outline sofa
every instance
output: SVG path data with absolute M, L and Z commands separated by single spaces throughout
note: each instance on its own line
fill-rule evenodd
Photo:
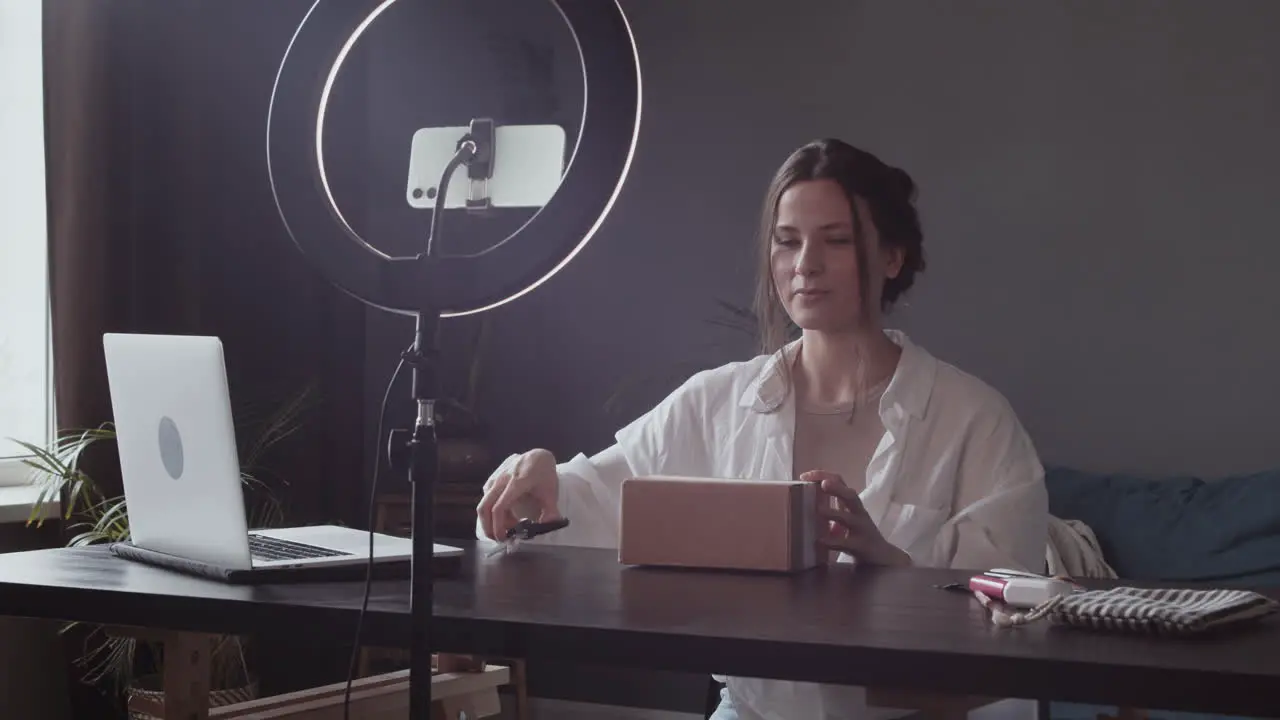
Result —
M 1189 476 L 1161 477 L 1093 473 L 1065 467 L 1045 468 L 1051 514 L 1057 518 L 1083 521 L 1094 531 L 1105 558 L 1121 579 L 1202 583 L 1225 587 L 1257 587 L 1280 586 L 1280 469 L 1209 480 Z M 1066 703 L 1050 702 L 1048 713 L 1051 720 L 1096 720 L 1100 714 L 1115 715 L 1117 708 Z M 1193 713 L 1168 712 L 1152 707 L 1149 718 L 1165 720 L 1196 720 L 1227 717 Z

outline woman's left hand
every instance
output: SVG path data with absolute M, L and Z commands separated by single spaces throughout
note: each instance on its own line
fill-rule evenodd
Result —
M 818 540 L 819 544 L 831 550 L 847 553 L 859 561 L 885 565 L 911 565 L 911 560 L 908 554 L 887 541 L 871 519 L 860 499 L 859 494 L 845 483 L 840 475 L 823 471 L 809 471 L 799 476 L 802 481 L 819 483 L 821 492 L 826 496 L 835 498 L 837 507 L 833 509 L 827 501 L 820 504 L 819 516 L 827 520 L 827 529 Z

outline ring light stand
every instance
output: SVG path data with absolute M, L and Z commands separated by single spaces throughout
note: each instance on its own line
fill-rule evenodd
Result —
M 363 240 L 343 218 L 332 197 L 325 170 L 322 137 L 329 94 L 342 63 L 365 29 L 396 0 L 315 0 L 295 32 L 279 67 L 268 112 L 266 152 L 269 178 L 280 217 L 294 244 L 319 272 L 341 290 L 374 307 L 415 317 L 415 342 L 404 358 L 412 372 L 412 397 L 418 416 L 407 448 L 413 508 L 410 664 L 410 719 L 425 720 L 431 716 L 431 650 L 433 527 L 432 499 L 438 472 L 436 416 L 438 354 L 432 342 L 439 319 L 483 312 L 515 300 L 547 281 L 582 249 L 603 223 L 626 179 L 638 136 L 641 102 L 640 73 L 634 39 L 618 0 L 549 0 L 563 16 L 575 40 L 584 72 L 584 107 L 580 133 L 558 190 L 521 230 L 532 242 L 505 242 L 481 254 L 464 257 L 439 256 L 439 230 L 446 189 L 453 174 L 465 164 L 472 178 L 486 178 L 493 152 L 492 123 L 478 119 L 443 172 L 425 251 L 409 257 L 390 257 Z M 333 222 L 308 222 L 304 233 L 298 220 L 328 218 Z M 317 89 L 317 69 L 330 69 Z

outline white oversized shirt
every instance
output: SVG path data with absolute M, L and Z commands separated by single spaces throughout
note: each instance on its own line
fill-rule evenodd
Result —
M 886 332 L 903 349 L 899 363 L 880 399 L 879 412 L 886 430 L 868 465 L 861 501 L 885 538 L 909 554 L 916 565 L 981 570 L 999 567 L 1043 571 L 1048 534 L 1048 506 L 1042 467 L 1032 443 L 1006 399 L 990 386 L 929 354 L 898 331 Z M 669 475 L 771 479 L 792 478 L 796 396 L 788 390 L 780 357 L 774 353 L 696 373 L 657 406 L 616 433 L 616 443 L 591 458 L 581 454 L 559 465 L 559 509 L 572 525 L 533 542 L 606 548 L 617 548 L 621 483 L 632 476 Z M 743 720 L 870 718 L 887 715 L 867 709 L 862 689 L 798 682 L 724 677 L 738 715 Z M 512 455 L 493 473 L 485 489 L 516 460 Z

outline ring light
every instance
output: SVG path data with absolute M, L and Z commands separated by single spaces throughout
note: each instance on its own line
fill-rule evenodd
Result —
M 441 301 L 441 317 L 455 317 L 490 310 L 529 293 L 564 267 L 592 238 L 613 206 L 629 171 L 638 136 L 641 105 L 640 73 L 633 35 L 617 0 L 548 0 L 561 12 L 574 38 L 584 72 L 584 104 L 581 128 L 559 190 L 518 233 L 537 238 L 537 242 L 505 242 L 480 255 L 463 259 L 440 258 L 447 270 L 438 274 L 435 296 Z M 268 172 L 278 212 L 294 244 L 323 275 L 345 292 L 375 307 L 403 314 L 415 313 L 422 279 L 410 263 L 398 263 L 359 236 L 346 221 L 334 202 L 324 165 L 322 134 L 329 95 L 345 58 L 368 26 L 396 0 L 315 0 L 292 37 L 277 74 L 268 111 L 267 148 Z M 299 218 L 334 218 L 332 223 L 308 223 L 304 232 L 295 224 Z M 328 67 L 318 91 L 316 75 Z M 315 127 L 316 135 L 298 129 Z
M 393 257 L 377 249 L 354 232 L 335 203 L 324 163 L 323 132 L 329 97 L 344 60 L 366 30 L 395 0 L 315 0 L 290 40 L 275 78 L 267 118 L 267 170 L 280 218 L 297 249 L 335 286 L 371 306 L 415 317 L 414 346 L 402 358 L 411 369 L 417 416 L 411 439 L 400 444 L 394 430 L 388 453 L 407 459 L 408 478 L 413 490 L 410 668 L 410 719 L 431 718 L 432 672 L 430 630 L 432 619 L 433 500 L 438 466 L 436 417 L 438 353 L 433 343 L 438 319 L 480 313 L 527 295 L 565 266 L 592 238 L 613 206 L 629 171 L 639 132 L 641 89 L 639 63 L 633 36 L 618 0 L 549 0 L 566 21 L 577 46 L 584 76 L 584 109 L 578 138 L 557 190 L 523 227 L 505 241 L 482 253 L 460 257 L 437 256 L 440 222 L 451 177 L 463 165 L 474 180 L 492 175 L 495 130 L 493 120 L 475 118 L 442 173 L 425 249 L 412 257 Z M 317 89 L 317 69 L 329 67 Z M 509 242 L 523 232 L 531 242 Z M 314 137 L 297 130 L 314 128 Z M 304 232 L 298 219 L 309 218 Z

